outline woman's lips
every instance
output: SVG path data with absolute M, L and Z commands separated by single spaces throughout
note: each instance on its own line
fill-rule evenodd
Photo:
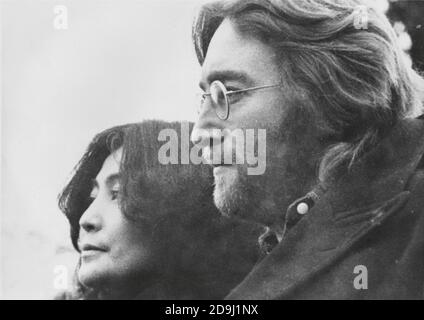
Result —
M 106 251 L 96 250 L 85 250 L 81 251 L 81 256 L 84 260 L 84 258 L 92 257 L 99 254 L 103 253 Z
M 93 256 L 107 251 L 107 249 L 103 246 L 98 246 L 90 244 L 84 244 L 80 246 L 81 250 L 81 257 L 84 258 Z
M 81 250 L 84 251 L 89 251 L 93 250 L 102 251 L 106 251 L 107 249 L 103 246 L 98 246 L 90 244 L 84 244 L 80 246 Z

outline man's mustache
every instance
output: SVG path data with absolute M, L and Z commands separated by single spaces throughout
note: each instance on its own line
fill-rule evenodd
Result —
M 191 137 L 192 142 L 199 146 L 202 152 L 201 156 L 204 163 L 216 166 L 219 165 L 248 165 L 248 175 L 263 175 L 266 169 L 266 129 L 237 129 L 231 130 L 227 129 L 223 130 L 214 129 L 210 130 L 203 130 L 194 128 L 192 132 Z
M 202 158 L 205 160 L 206 164 L 213 165 L 211 166 L 228 165 L 242 164 L 245 162 L 242 160 L 237 161 L 237 154 L 235 148 L 225 148 L 225 144 L 222 143 L 218 145 L 210 145 L 202 148 Z

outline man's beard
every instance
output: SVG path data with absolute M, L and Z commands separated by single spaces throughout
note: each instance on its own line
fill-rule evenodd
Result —
M 250 221 L 270 226 L 274 224 L 279 217 L 275 216 L 276 210 L 280 215 L 280 205 L 272 195 L 267 194 L 266 181 L 270 179 L 269 175 L 255 176 L 249 176 L 247 173 L 247 167 L 240 165 L 236 165 L 224 170 L 225 174 L 214 175 L 215 180 L 214 199 L 215 205 L 219 210 L 223 216 Z M 278 193 L 283 192 L 279 187 L 273 190 Z
M 249 206 L 248 195 L 248 188 L 245 177 L 242 172 L 242 167 L 238 166 L 234 166 L 229 169 L 226 169 L 226 174 L 214 175 L 215 180 L 214 201 L 216 206 L 224 216 L 231 217 L 239 217 L 239 215 L 244 213 Z

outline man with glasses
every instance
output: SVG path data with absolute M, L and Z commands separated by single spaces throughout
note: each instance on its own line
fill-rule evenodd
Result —
M 232 299 L 374 299 L 424 298 L 424 121 L 418 118 L 423 108 L 423 79 L 404 61 L 393 31 L 386 18 L 359 0 L 246 0 L 209 3 L 201 8 L 194 25 L 193 38 L 197 55 L 202 68 L 200 87 L 203 91 L 199 105 L 199 118 L 191 136 L 194 143 L 207 139 L 211 145 L 204 148 L 205 154 L 213 154 L 231 138 L 233 130 L 266 129 L 266 172 L 262 175 L 248 175 L 247 163 L 213 163 L 215 183 L 214 202 L 222 214 L 255 221 L 267 225 L 270 231 L 260 239 L 266 253 L 264 258 L 227 298 Z M 358 28 L 357 21 L 367 22 Z

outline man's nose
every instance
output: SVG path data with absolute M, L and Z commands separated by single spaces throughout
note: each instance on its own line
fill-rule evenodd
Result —
M 214 131 L 222 129 L 221 120 L 217 116 L 213 107 L 208 98 L 205 101 L 198 118 L 193 128 L 191 135 L 191 141 L 196 144 L 202 141 L 206 141 L 206 139 L 214 139 Z
M 86 232 L 96 232 L 100 230 L 102 225 L 102 219 L 100 211 L 101 210 L 100 206 L 100 202 L 96 199 L 95 199 L 86 210 L 81 217 L 79 221 L 80 228 Z

